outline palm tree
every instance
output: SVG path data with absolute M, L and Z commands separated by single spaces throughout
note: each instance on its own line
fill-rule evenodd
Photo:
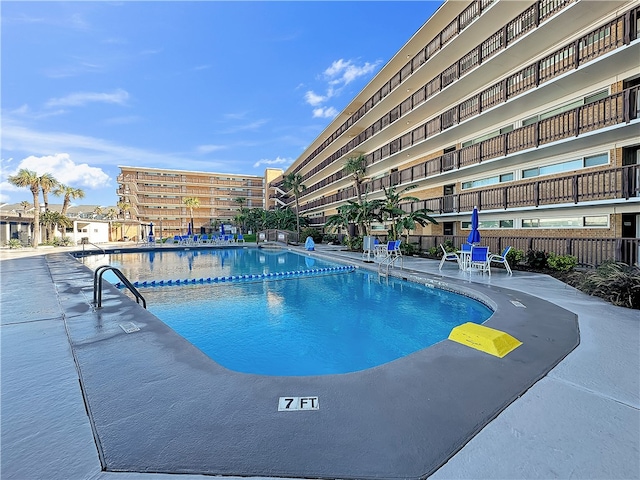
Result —
M 242 197 L 238 197 L 233 200 L 240 205 L 239 213 L 234 219 L 238 225 L 238 220 L 242 232 L 246 231 L 245 230 L 245 223 L 247 216 L 248 210 L 243 206 L 246 202 L 246 198 Z
M 37 248 L 39 242 L 40 230 L 39 224 L 40 220 L 39 216 L 40 212 L 39 198 L 40 190 L 40 178 L 36 172 L 25 169 L 20 169 L 16 175 L 9 176 L 7 180 L 13 185 L 20 187 L 26 187 L 31 190 L 33 197 L 34 214 L 33 225 L 33 230 L 32 247 Z
M 31 206 L 31 205 L 32 204 L 27 201 L 22 201 L 21 200 L 20 205 L 23 209 L 23 214 L 26 216 L 27 209 Z
M 298 238 L 300 235 L 300 219 L 299 214 L 300 210 L 299 205 L 299 198 L 300 194 L 306 190 L 306 186 L 302 182 L 303 180 L 301 175 L 297 173 L 292 172 L 284 177 L 283 187 L 285 191 L 290 191 L 294 196 L 296 208 L 296 222 L 297 232 Z
M 85 192 L 81 189 L 72 187 L 62 184 L 58 184 L 58 185 L 53 192 L 54 195 L 64 197 L 62 209 L 60 213 L 65 216 L 70 205 L 72 199 L 79 199 L 84 198 Z
M 325 228 L 328 228 L 330 232 L 334 228 L 338 233 L 340 229 L 345 229 L 347 237 L 347 244 L 350 244 L 349 224 L 352 220 L 352 213 L 348 205 L 343 205 L 337 208 L 337 213 L 332 215 L 328 217 L 325 223 Z
M 43 199 L 45 211 L 49 211 L 49 206 L 48 195 L 50 191 L 56 188 L 59 184 L 58 180 L 55 179 L 52 174 L 48 173 L 44 173 L 44 174 L 40 176 L 40 187 L 43 195 Z
M 65 230 L 60 233 L 62 233 L 62 237 L 64 240 L 66 228 L 73 226 L 73 222 L 67 217 L 62 215 L 60 212 L 50 210 L 44 212 L 41 216 L 41 220 L 43 225 L 49 230 L 53 231 L 62 226 Z
M 124 231 L 122 232 L 123 238 L 127 236 L 129 226 L 128 226 L 126 222 L 127 212 L 131 209 L 131 205 L 128 202 L 124 201 L 119 201 L 117 204 L 118 209 L 120 210 L 120 214 L 122 217 L 124 226 L 126 227 Z
M 406 229 L 406 245 L 409 245 L 409 235 L 410 231 L 414 230 L 418 224 L 424 227 L 427 223 L 438 224 L 438 222 L 428 214 L 434 211 L 424 208 L 407 213 L 402 217 L 398 223 L 399 229 L 398 233 L 400 237 Z
M 117 211 L 113 208 L 109 208 L 109 209 L 105 215 L 105 216 L 108 220 L 112 220 L 117 217 Z
M 94 214 L 94 218 L 99 217 L 103 214 L 103 210 L 102 207 L 98 206 L 96 206 L 93 211 L 92 213 Z
M 400 220 L 406 213 L 400 206 L 401 201 L 419 201 L 418 197 L 406 196 L 402 196 L 403 193 L 417 187 L 414 185 L 411 186 L 407 187 L 396 193 L 395 186 L 390 186 L 389 188 L 383 187 L 385 198 L 384 203 L 380 211 L 383 221 L 388 219 L 391 220 L 391 228 L 389 232 L 389 240 L 398 240 L 398 224 Z
M 240 208 L 241 212 L 243 210 L 243 206 L 246 202 L 246 198 L 242 197 L 238 197 L 234 199 L 234 202 L 238 203 L 240 206 Z
M 108 208 L 110 209 L 106 212 L 105 216 L 109 221 L 109 225 L 108 240 L 112 242 L 112 231 L 114 227 L 112 220 L 116 218 L 117 217 L 117 213 L 116 209 L 112 208 Z
M 347 158 L 343 169 L 346 174 L 352 177 L 356 191 L 358 202 L 362 204 L 362 184 L 366 175 L 366 168 L 367 168 L 365 155 L 361 154 L 359 156 Z
M 49 202 L 48 197 L 49 193 L 52 189 L 56 188 L 59 183 L 51 173 L 45 173 L 40 176 L 40 186 L 42 193 L 45 212 L 49 212 Z M 53 232 L 54 225 L 49 222 L 46 226 L 45 231 L 45 239 L 50 242 Z
M 193 209 L 199 207 L 200 203 L 199 198 L 195 197 L 187 197 L 183 199 L 184 206 L 185 205 L 190 211 L 191 223 L 192 229 L 195 229 L 194 222 L 193 213 Z

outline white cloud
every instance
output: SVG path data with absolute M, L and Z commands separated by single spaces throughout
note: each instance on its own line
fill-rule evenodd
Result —
M 276 165 L 281 166 L 284 168 L 288 167 L 292 162 L 293 164 L 293 159 L 290 159 L 278 157 L 275 159 L 262 159 L 256 162 L 252 167 L 257 168 L 263 165 Z
M 305 100 L 309 105 L 313 106 L 317 106 L 327 100 L 327 97 L 323 96 L 317 94 L 312 91 L 307 91 L 305 94 Z
M 306 91 L 304 98 L 306 103 L 313 107 L 313 118 L 334 118 L 339 112 L 333 107 L 327 107 L 323 106 L 329 99 L 339 96 L 343 88 L 347 85 L 361 77 L 369 75 L 374 72 L 380 63 L 380 61 L 373 63 L 366 62 L 362 65 L 357 65 L 354 61 L 350 60 L 339 59 L 333 62 L 323 73 L 323 78 L 327 83 L 326 91 L 325 95 L 318 94 L 311 90 Z
M 211 153 L 215 151 L 223 150 L 223 149 L 227 148 L 226 146 L 218 145 L 201 145 L 196 148 L 196 149 L 198 153 L 204 154 Z
M 70 155 L 66 153 L 51 155 L 39 157 L 35 156 L 30 156 L 22 160 L 13 172 L 7 173 L 10 175 L 17 173 L 18 170 L 23 169 L 34 171 L 39 175 L 46 173 L 50 173 L 61 183 L 78 187 L 97 188 L 105 187 L 110 185 L 110 177 L 100 168 L 96 167 L 92 167 L 85 163 L 78 164 L 71 160 Z
M 127 102 L 129 95 L 125 90 L 119 89 L 112 93 L 88 92 L 78 92 L 59 98 L 53 98 L 46 102 L 46 107 L 65 106 L 83 106 L 89 103 L 96 102 L 109 103 L 123 105 Z
M 313 110 L 313 117 L 316 118 L 334 118 L 338 113 L 338 111 L 333 107 L 321 107 Z
M 173 152 L 156 152 L 110 142 L 101 138 L 60 132 L 50 132 L 34 130 L 18 124 L 10 119 L 4 118 L 1 133 L 1 143 L 4 154 L 15 156 L 19 153 L 26 152 L 22 155 L 49 155 L 50 151 L 66 152 L 73 158 L 80 158 L 89 164 L 110 166 L 127 165 L 151 166 L 161 168 L 176 168 L 179 164 L 183 169 L 200 170 L 204 168 L 202 162 L 193 158 L 192 154 L 184 155 Z M 224 162 L 218 163 L 206 160 L 207 169 L 222 169 L 226 166 Z
M 359 78 L 359 77 L 366 76 L 374 72 L 377 67 L 380 63 L 380 61 L 373 63 L 366 62 L 362 65 L 357 65 L 351 60 L 346 61 L 342 59 L 333 62 L 331 66 L 325 70 L 324 75 L 331 85 L 340 85 L 344 86 Z

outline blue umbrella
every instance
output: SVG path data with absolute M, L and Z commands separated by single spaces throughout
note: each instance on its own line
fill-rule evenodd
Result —
M 471 230 L 469 234 L 467 239 L 468 243 L 473 244 L 480 243 L 480 234 L 478 230 L 479 221 L 478 218 L 478 212 L 477 207 L 474 207 L 471 218 Z
M 188 225 L 188 229 L 187 236 L 192 236 L 192 229 L 191 222 L 189 222 Z

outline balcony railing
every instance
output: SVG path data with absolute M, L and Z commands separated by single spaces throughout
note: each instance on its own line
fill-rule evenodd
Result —
M 448 153 L 422 163 L 363 184 L 362 189 L 371 193 L 380 191 L 384 187 L 407 184 L 455 169 L 480 163 L 487 160 L 502 157 L 523 150 L 537 147 L 560 140 L 577 137 L 588 132 L 616 125 L 627 123 L 638 116 L 638 98 L 640 87 L 633 87 L 575 109 L 495 137 L 465 148 Z M 333 203 L 355 198 L 356 194 L 354 187 L 347 187 L 342 191 L 301 205 L 301 212 Z M 326 186 L 336 176 L 334 175 L 317 185 Z
M 386 126 L 395 121 L 410 110 L 453 82 L 493 55 L 505 48 L 516 39 L 563 9 L 574 0 L 540 0 L 506 25 L 475 49 L 468 53 L 391 111 L 376 122 L 328 159 L 335 161 Z M 395 75 L 371 97 L 328 138 L 306 158 L 293 172 L 298 171 L 310 162 L 377 104 L 395 89 L 447 43 L 453 39 L 483 13 L 483 12 L 494 0 L 479 0 L 470 5 L 423 48 Z M 408 108 L 407 103 L 414 103 L 413 107 Z
M 640 11 L 640 7 L 636 7 L 586 35 L 501 81 L 489 87 L 474 97 L 450 109 L 367 155 L 367 165 L 372 164 L 386 158 L 441 132 L 446 129 L 528 90 L 533 89 L 568 70 L 574 69 L 628 43 L 638 36 L 634 26 Z M 303 181 L 316 174 L 354 149 L 360 144 L 380 131 L 383 127 L 400 118 L 404 113 L 396 116 L 394 108 L 388 115 L 388 119 L 383 118 L 361 133 L 348 144 L 323 161 L 303 176 Z M 440 81 L 434 83 L 437 77 L 411 97 L 411 105 L 403 107 L 406 101 L 397 108 L 406 113 L 420 105 L 441 88 Z M 308 195 L 328 184 L 342 179 L 345 175 L 342 170 L 307 188 L 304 195 Z M 544 132 L 550 137 L 562 127 L 574 128 L 567 118 L 563 124 L 561 118 Z M 584 127 L 589 126 L 589 114 L 585 112 Z M 524 136 L 533 132 L 520 129 L 520 133 Z M 534 146 L 537 141 L 535 137 L 530 140 Z M 455 168 L 449 163 L 447 169 Z M 306 160 L 296 170 L 305 165 Z

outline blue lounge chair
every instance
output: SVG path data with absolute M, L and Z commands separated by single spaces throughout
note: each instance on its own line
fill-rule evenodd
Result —
M 239 243 L 244 243 L 245 241 L 243 235 L 243 234 L 238 233 L 240 234 L 237 234 L 236 242 Z
M 470 262 L 468 270 L 471 271 L 481 271 L 482 273 L 487 272 L 491 275 L 490 265 L 489 258 L 489 251 L 488 247 L 473 246 L 471 253 Z
M 401 268 L 404 268 L 403 262 L 403 258 L 402 253 L 400 248 L 401 240 L 396 240 L 387 242 L 387 247 L 385 256 L 380 260 L 379 267 L 379 273 L 381 273 L 382 267 L 385 266 L 387 267 L 387 274 L 389 268 L 394 266 L 394 264 L 399 258 L 401 262 Z
M 447 261 L 456 261 L 456 264 L 457 262 L 459 268 L 461 268 L 461 264 L 460 257 L 454 252 L 447 252 L 443 245 L 441 244 L 440 243 L 440 247 L 443 253 L 442 258 L 439 265 L 439 270 L 441 270 L 443 265 Z
M 502 254 L 498 255 L 499 254 L 494 254 L 490 255 L 489 260 L 489 264 L 494 262 L 503 264 L 509 275 L 512 275 L 512 271 L 509 264 L 507 260 L 507 255 L 512 247 L 508 246 L 503 250 Z

